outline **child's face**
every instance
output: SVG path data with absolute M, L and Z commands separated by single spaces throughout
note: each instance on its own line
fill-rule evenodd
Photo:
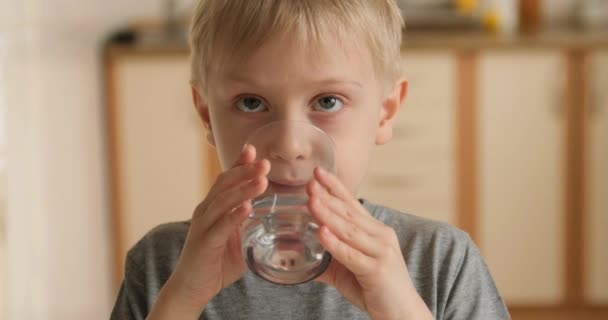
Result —
M 369 50 L 356 46 L 356 42 L 345 39 L 337 39 L 315 49 L 303 48 L 286 36 L 270 39 L 240 64 L 212 71 L 208 76 L 206 96 L 193 88 L 195 104 L 208 130 L 208 140 L 216 146 L 222 168 L 229 168 L 239 154 L 250 133 L 257 128 L 274 121 L 289 120 L 309 122 L 325 131 L 334 140 L 336 151 L 335 159 L 339 179 L 354 195 L 364 177 L 373 145 L 386 143 L 391 138 L 393 121 L 405 95 L 407 84 L 402 81 L 389 88 L 376 75 Z

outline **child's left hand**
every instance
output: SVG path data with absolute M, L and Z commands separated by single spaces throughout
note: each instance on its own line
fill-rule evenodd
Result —
M 315 171 L 315 179 L 308 184 L 307 191 L 310 197 L 309 204 L 310 210 L 321 226 L 319 233 L 320 242 L 334 258 L 327 271 L 316 280 L 333 286 L 352 303 L 368 313 L 372 319 L 432 319 L 432 315 L 416 291 L 412 283 L 394 230 L 372 217 L 359 202 L 335 176 L 317 167 Z

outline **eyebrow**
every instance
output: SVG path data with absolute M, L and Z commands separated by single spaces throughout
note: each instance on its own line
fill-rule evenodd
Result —
M 313 82 L 313 83 L 318 84 L 326 85 L 339 84 L 345 84 L 357 86 L 361 88 L 363 87 L 361 83 L 356 81 L 346 80 L 342 80 L 338 78 L 331 78 L 323 80 Z
M 308 83 L 310 84 L 327 86 L 325 85 L 347 85 L 356 86 L 362 89 L 363 85 L 359 82 L 350 80 L 341 79 L 337 77 L 331 77 L 321 80 L 315 80 Z M 237 74 L 229 74 L 224 78 L 229 81 L 246 84 L 252 85 L 260 87 L 262 86 L 253 78 L 245 77 Z

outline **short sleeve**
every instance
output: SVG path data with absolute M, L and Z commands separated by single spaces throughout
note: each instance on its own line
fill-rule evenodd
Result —
M 172 273 L 179 259 L 189 228 L 189 221 L 163 224 L 152 229 L 130 249 L 126 257 L 125 268 L 125 273 L 111 316 L 111 320 L 144 320 L 147 316 L 155 302 L 161 289 Z
M 456 274 L 448 296 L 444 319 L 449 320 L 509 320 L 510 317 L 504 302 L 501 297 L 487 266 L 484 261 L 478 249 L 468 235 L 467 238 L 467 244 L 459 266 L 456 270 Z
M 125 269 L 125 276 L 123 280 L 112 311 L 110 319 L 113 320 L 144 320 L 147 315 L 146 289 L 144 275 L 140 268 L 130 259 L 128 254 Z

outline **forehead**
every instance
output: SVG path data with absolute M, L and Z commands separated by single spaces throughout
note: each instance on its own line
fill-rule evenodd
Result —
M 324 81 L 328 80 L 361 81 L 375 77 L 370 50 L 353 37 L 343 37 L 331 36 L 323 40 L 302 42 L 286 33 L 268 38 L 261 46 L 234 57 L 240 57 L 220 64 L 212 73 L 221 83 L 254 78 L 255 82 L 270 85 L 279 83 L 286 84 L 302 81 Z

